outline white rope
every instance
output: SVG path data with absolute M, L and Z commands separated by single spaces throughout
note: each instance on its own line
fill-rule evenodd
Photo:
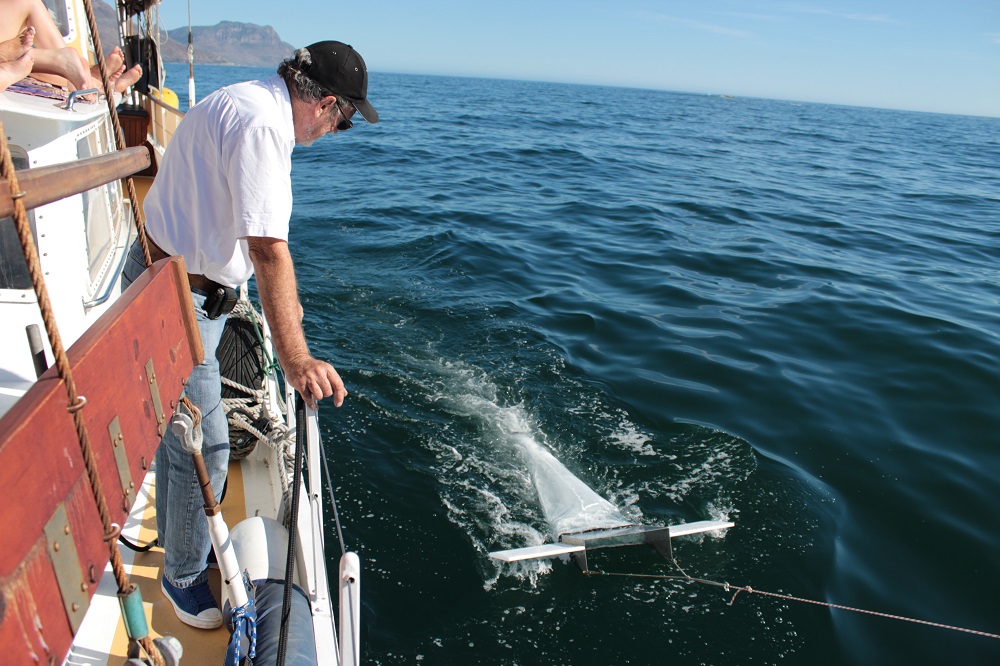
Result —
M 286 507 L 285 524 L 288 525 L 292 478 L 294 474 L 296 432 L 290 430 L 285 422 L 266 413 L 266 406 L 269 402 L 268 382 L 262 381 L 258 390 L 222 376 L 222 384 L 245 396 L 236 398 L 224 398 L 222 402 L 231 428 L 249 433 L 256 441 L 253 446 L 263 445 L 276 453 L 282 465 L 279 475 L 282 491 L 283 503 Z M 241 298 L 229 316 L 250 322 L 260 333 L 262 320 L 247 298 Z M 258 339 L 258 346 L 265 372 L 271 370 L 270 357 L 265 350 L 260 348 Z M 263 418 L 267 418 L 267 429 L 263 430 L 256 426 Z M 246 451 L 233 451 L 239 454 L 248 455 L 252 446 Z

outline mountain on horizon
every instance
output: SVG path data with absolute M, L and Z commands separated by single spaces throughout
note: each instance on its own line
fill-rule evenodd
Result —
M 191 26 L 195 63 L 246 66 L 272 66 L 276 68 L 279 63 L 293 54 L 295 47 L 283 41 L 272 27 L 232 21 L 223 21 L 213 26 Z M 168 39 L 161 46 L 161 57 L 164 62 L 174 63 L 187 61 L 187 27 L 167 31 Z
M 223 21 L 213 26 L 192 26 L 192 35 L 196 64 L 207 64 L 272 67 L 276 68 L 280 61 L 292 55 L 296 48 L 283 41 L 272 27 L 232 21 Z M 118 19 L 114 6 L 106 1 L 93 4 L 104 51 L 108 53 L 118 42 Z M 167 63 L 187 63 L 187 26 L 169 30 L 160 47 L 161 60 Z

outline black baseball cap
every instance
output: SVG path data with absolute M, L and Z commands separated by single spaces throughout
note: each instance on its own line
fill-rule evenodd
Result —
M 351 46 L 338 41 L 320 41 L 305 48 L 310 53 L 310 63 L 302 67 L 303 73 L 339 97 L 343 97 L 354 105 L 360 115 L 369 123 L 377 123 L 379 118 L 378 113 L 366 99 L 368 78 L 366 65 L 360 54 Z

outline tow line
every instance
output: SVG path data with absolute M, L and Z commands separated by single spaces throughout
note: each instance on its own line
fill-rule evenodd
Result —
M 585 575 L 597 575 L 678 581 L 718 587 L 734 594 L 727 604 L 732 606 L 740 593 L 756 594 L 787 601 L 820 606 L 840 610 L 959 632 L 994 639 L 1000 639 L 1000 634 L 897 615 L 815 600 L 756 589 L 749 586 L 738 586 L 727 583 L 692 577 L 683 570 L 676 559 L 671 559 L 672 564 L 681 572 L 681 576 L 629 573 L 609 572 L 591 569 L 581 571 Z

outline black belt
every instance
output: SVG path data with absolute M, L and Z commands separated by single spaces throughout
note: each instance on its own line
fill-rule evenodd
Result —
M 224 287 L 219 283 L 213 281 L 202 275 L 188 273 L 188 280 L 191 287 L 200 291 L 207 295 L 213 292 L 220 287 Z M 154 263 L 160 260 L 171 256 L 159 247 L 147 234 L 147 243 L 151 258 Z
M 228 315 L 234 308 L 239 299 L 237 290 L 214 281 L 202 275 L 187 273 L 189 285 L 192 291 L 206 297 L 204 308 L 210 319 L 215 319 L 223 315 Z M 170 256 L 157 245 L 147 234 L 146 238 L 151 260 L 155 262 Z

